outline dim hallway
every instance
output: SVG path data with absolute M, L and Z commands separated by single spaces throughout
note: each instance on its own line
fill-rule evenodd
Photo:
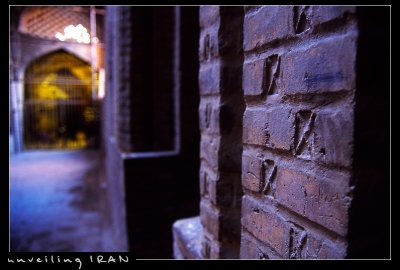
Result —
M 107 219 L 105 187 L 102 183 L 99 167 L 99 152 L 94 150 L 83 150 L 79 151 L 30 151 L 10 156 L 10 251 L 33 252 L 99 252 L 114 251 L 109 231 L 109 219 Z

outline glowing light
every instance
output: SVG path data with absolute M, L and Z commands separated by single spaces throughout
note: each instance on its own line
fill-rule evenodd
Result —
M 78 42 L 79 43 L 84 43 L 86 44 L 90 43 L 90 35 L 85 27 L 80 24 L 76 26 L 70 25 L 64 28 L 64 34 L 57 32 L 55 36 L 58 39 L 62 41 L 70 40 L 74 40 Z

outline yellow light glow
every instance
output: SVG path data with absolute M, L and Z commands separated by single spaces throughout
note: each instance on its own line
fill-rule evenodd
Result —
M 64 34 L 57 32 L 55 35 L 56 38 L 62 41 L 69 40 L 74 40 L 78 42 L 79 43 L 84 43 L 86 44 L 90 43 L 90 35 L 85 27 L 80 24 L 76 26 L 70 25 L 64 28 Z

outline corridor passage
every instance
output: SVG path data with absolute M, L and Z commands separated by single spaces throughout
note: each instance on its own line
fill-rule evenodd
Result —
M 94 252 L 113 251 L 113 246 L 110 235 L 110 222 L 107 217 L 105 187 L 101 179 L 101 171 L 99 165 L 99 152 L 92 150 L 80 151 L 38 151 L 28 152 L 10 156 L 10 251 L 55 252 Z

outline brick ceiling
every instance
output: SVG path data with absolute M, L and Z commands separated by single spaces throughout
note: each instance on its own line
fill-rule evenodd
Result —
M 82 24 L 90 33 L 90 22 L 89 7 L 65 6 L 51 7 L 28 7 L 22 13 L 19 25 L 19 31 L 28 34 L 43 38 L 51 39 L 55 39 L 55 35 L 57 32 L 64 33 L 64 28 L 69 25 L 75 25 Z M 102 37 L 102 30 L 98 19 L 97 24 L 97 36 L 101 41 Z

